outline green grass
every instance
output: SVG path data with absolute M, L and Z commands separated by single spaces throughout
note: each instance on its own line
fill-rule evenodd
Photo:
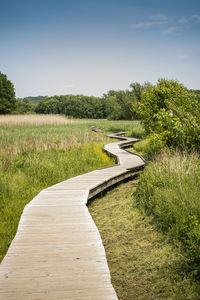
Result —
M 166 239 L 164 234 L 158 233 L 152 223 L 152 218 L 146 216 L 138 209 L 135 197 L 135 190 L 137 185 L 137 181 L 131 181 L 125 184 L 122 184 L 113 190 L 109 192 L 102 198 L 95 199 L 89 206 L 89 210 L 100 232 L 106 252 L 109 267 L 111 272 L 112 282 L 120 300 L 146 299 L 150 300 L 159 299 L 199 299 L 200 295 L 200 287 L 198 283 L 193 282 L 191 278 L 185 276 L 181 269 L 182 255 L 180 248 L 174 248 Z
M 29 201 L 43 189 L 54 184 L 74 176 L 88 172 L 100 167 L 110 165 L 114 163 L 106 154 L 102 152 L 103 143 L 93 143 L 91 142 L 80 146 L 70 147 L 67 151 L 60 149 L 50 149 L 42 151 L 28 151 L 20 153 L 13 157 L 12 162 L 5 170 L 1 168 L 0 171 L 0 188 L 1 192 L 0 199 L 0 260 L 2 259 L 6 252 L 10 243 L 14 237 L 21 214 L 24 207 Z
M 133 133 L 135 132 L 135 136 L 141 136 L 145 133 L 139 121 L 118 121 L 96 120 L 83 120 L 82 124 L 80 119 L 77 123 L 76 119 L 75 122 L 70 124 L 64 125 L 40 125 L 36 126 L 32 125 L 10 126 L 0 126 L 0 142 L 1 144 L 0 155 L 3 154 L 9 153 L 9 154 L 21 152 L 27 150 L 45 150 L 49 148 L 55 148 L 66 149 L 70 146 L 76 146 L 90 141 L 105 142 L 109 141 L 107 140 L 104 135 L 95 133 L 91 131 L 90 127 L 94 125 L 101 128 L 107 132 L 112 131 L 126 131 L 130 135 L 134 135 Z
M 172 153 L 168 150 L 164 150 L 157 158 L 147 166 L 140 178 L 137 190 L 137 198 L 138 206 L 148 215 L 152 215 L 157 229 L 166 234 L 173 244 L 181 243 L 180 244 L 182 248 L 183 262 L 187 271 L 191 272 L 196 276 L 200 276 L 200 248 L 199 250 L 200 241 L 200 159 L 198 155 L 194 153 L 186 154 L 188 153 L 174 152 Z
M 103 130 L 108 131 L 114 132 L 121 131 L 125 131 L 127 132 L 127 136 L 131 136 L 141 138 L 145 135 L 145 132 L 143 127 L 140 121 L 114 121 L 102 120 L 100 121 L 95 121 L 93 122 L 96 127 L 101 127 Z

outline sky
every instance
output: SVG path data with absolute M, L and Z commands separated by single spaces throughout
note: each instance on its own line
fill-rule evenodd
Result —
M 109 90 L 127 89 L 132 82 L 138 82 L 142 83 L 148 81 L 155 84 L 158 78 L 175 79 L 192 89 L 200 89 L 200 0 L 194 0 L 5 0 L 0 0 L 0 72 L 4 73 L 14 84 L 17 97 L 44 95 L 79 94 L 101 96 Z

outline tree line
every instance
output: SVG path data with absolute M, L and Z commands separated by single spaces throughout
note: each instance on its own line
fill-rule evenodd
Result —
M 155 86 L 148 82 L 142 84 L 135 82 L 130 84 L 129 89 L 123 90 L 111 90 L 99 97 L 80 95 L 56 95 L 51 97 L 43 96 L 20 98 L 16 99 L 14 86 L 10 80 L 8 80 L 6 75 L 0 72 L 0 114 L 23 114 L 27 113 L 58 114 L 64 114 L 76 118 L 87 118 L 102 119 L 106 118 L 116 120 L 125 120 L 144 119 L 144 115 L 141 110 L 146 94 L 151 93 L 151 89 L 159 86 L 159 84 L 155 85 Z M 196 100 L 200 102 L 200 90 L 188 90 L 183 85 L 183 90 L 187 90 L 187 94 L 187 95 L 191 94 Z M 171 86 L 174 81 L 164 80 Z M 149 103 L 153 107 L 158 104 Z M 178 89 L 179 83 L 174 89 Z

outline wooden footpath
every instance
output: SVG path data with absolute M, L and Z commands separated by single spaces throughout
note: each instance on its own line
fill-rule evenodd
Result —
M 113 289 L 104 249 L 98 230 L 88 210 L 87 205 L 88 200 L 109 187 L 129 177 L 133 176 L 143 168 L 145 164 L 143 159 L 122 149 L 134 143 L 138 139 L 119 137 L 119 132 L 118 135 L 110 135 L 110 137 L 122 140 L 104 145 L 104 150 L 117 158 L 118 164 L 114 166 L 100 169 L 69 179 L 41 191 L 25 208 L 21 217 L 16 235 L 11 244 L 7 253 L 0 266 L 0 299 L 4 300 L 8 299 L 17 300 L 49 300 L 53 299 L 60 300 L 68 299 L 81 300 L 107 300 L 118 299 L 114 289 Z

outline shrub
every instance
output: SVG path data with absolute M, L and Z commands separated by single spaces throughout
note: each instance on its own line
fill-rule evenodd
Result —
M 196 98 L 195 94 L 193 92 L 189 91 L 181 84 L 173 80 L 159 79 L 157 86 L 149 86 L 146 91 L 143 92 L 142 97 L 142 102 L 140 106 L 140 113 L 146 132 L 151 135 L 151 139 L 155 141 L 155 137 L 170 147 L 177 147 L 198 150 L 200 145 L 200 105 Z

